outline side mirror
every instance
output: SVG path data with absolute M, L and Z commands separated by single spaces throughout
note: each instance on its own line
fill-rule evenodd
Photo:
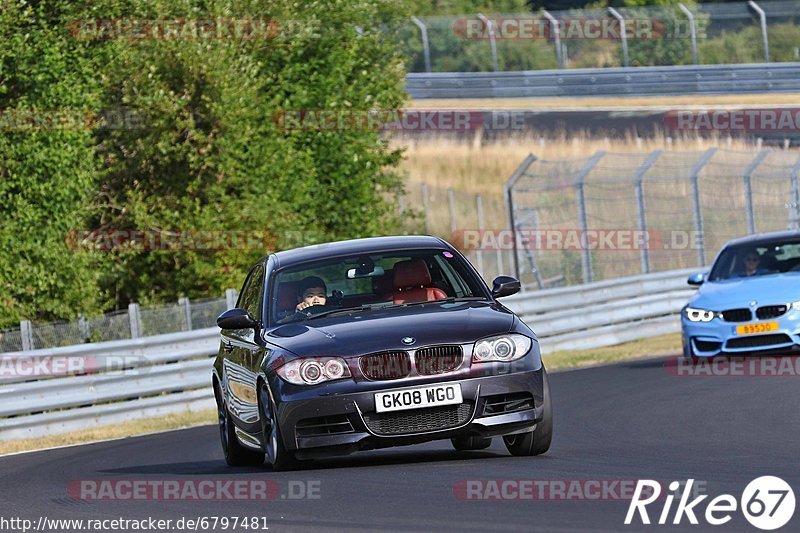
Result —
M 495 298 L 500 298 L 514 294 L 520 291 L 521 287 L 520 281 L 515 278 L 508 276 L 498 276 L 493 281 L 492 296 Z
M 687 280 L 688 285 L 698 286 L 703 284 L 705 280 L 706 274 L 705 272 L 699 272 L 691 275 Z
M 217 318 L 217 325 L 222 329 L 234 330 L 255 328 L 258 326 L 258 322 L 244 309 L 238 308 L 234 308 L 226 311 Z

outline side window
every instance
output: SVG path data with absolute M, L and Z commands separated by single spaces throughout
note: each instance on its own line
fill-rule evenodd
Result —
M 261 319 L 261 300 L 263 289 L 264 270 L 262 265 L 257 265 L 251 272 L 243 287 L 239 300 L 238 306 L 248 311 L 250 315 L 257 319 Z

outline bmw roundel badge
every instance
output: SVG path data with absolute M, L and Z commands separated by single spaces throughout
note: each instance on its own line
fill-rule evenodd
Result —
M 410 345 L 414 344 L 415 340 L 415 338 L 411 337 L 405 337 L 401 339 L 401 342 L 406 345 Z

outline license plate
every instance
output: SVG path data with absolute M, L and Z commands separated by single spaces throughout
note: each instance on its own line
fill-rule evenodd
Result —
M 748 335 L 772 332 L 779 330 L 778 322 L 762 322 L 760 323 L 753 323 L 737 326 L 736 330 L 738 335 Z
M 405 389 L 388 392 L 374 393 L 376 412 L 385 412 L 455 404 L 459 404 L 463 402 L 460 384 L 448 384 Z

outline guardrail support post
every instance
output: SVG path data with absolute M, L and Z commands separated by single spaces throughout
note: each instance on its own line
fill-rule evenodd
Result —
M 748 5 L 759 15 L 763 44 L 764 51 L 765 63 L 769 63 L 770 59 L 768 37 L 766 15 L 763 9 L 753 0 L 749 0 Z
M 575 188 L 578 220 L 581 232 L 582 264 L 582 277 L 584 283 L 590 283 L 593 277 L 592 270 L 591 251 L 588 245 L 588 218 L 586 207 L 584 190 L 585 182 L 585 178 L 605 154 L 605 151 L 598 151 L 591 157 L 575 177 Z
M 179 306 L 183 307 L 183 311 L 185 319 L 185 331 L 192 331 L 192 319 L 191 314 L 190 299 L 187 297 L 181 297 L 178 301 Z
M 142 328 L 140 312 L 140 308 L 138 303 L 130 303 L 128 307 L 130 325 L 131 339 L 140 338 L 142 335 Z
M 796 230 L 800 229 L 800 187 L 798 183 L 798 175 L 800 175 L 800 158 L 798 158 L 791 171 L 791 188 L 790 211 L 790 220 L 788 229 L 792 229 Z
M 229 309 L 235 308 L 238 297 L 237 290 L 230 288 L 225 290 L 225 294 L 226 304 L 226 308 Z
M 32 332 L 32 323 L 28 320 L 20 320 L 20 327 L 21 345 L 22 351 L 26 351 L 33 350 L 34 346 Z
M 424 60 L 425 64 L 426 72 L 431 73 L 431 61 L 427 27 L 420 19 L 415 16 L 410 17 L 416 26 L 420 29 L 423 47 Z
M 608 7 L 609 12 L 619 21 L 620 27 L 620 36 L 623 53 L 624 66 L 627 67 L 629 66 L 629 58 L 628 51 L 627 36 L 624 17 L 615 9 L 612 7 Z
M 698 65 L 697 41 L 696 34 L 695 18 L 692 12 L 682 3 L 678 3 L 679 8 L 687 17 L 689 21 L 690 25 L 690 35 L 692 47 L 693 64 Z
M 638 227 L 645 239 L 641 242 L 641 271 L 645 274 L 650 272 L 649 255 L 649 238 L 647 231 L 646 213 L 644 200 L 643 179 L 646 174 L 656 162 L 662 153 L 661 149 L 652 152 L 640 167 L 635 171 L 634 176 Z
M 706 151 L 692 168 L 690 172 L 690 176 L 692 188 L 694 217 L 694 224 L 696 237 L 694 242 L 698 249 L 698 266 L 702 267 L 706 265 L 704 226 L 700 201 L 699 188 L 699 174 L 703 168 L 711 159 L 717 151 L 717 148 L 711 148 Z
M 556 53 L 557 64 L 559 68 L 564 68 L 564 60 L 560 36 L 560 30 L 557 19 L 550 14 L 546 9 L 542 12 L 546 19 L 550 22 L 552 30 L 552 35 L 553 35 Z
M 482 197 L 480 193 L 475 195 L 478 229 L 482 240 L 482 231 L 484 228 L 484 218 Z M 483 252 L 481 245 L 479 244 L 476 252 L 477 262 L 477 267 L 481 275 L 485 275 L 484 269 Z
M 517 168 L 504 185 L 506 200 L 508 209 L 509 223 L 509 227 L 512 234 L 512 251 L 514 266 L 515 277 L 521 281 L 521 274 L 517 252 L 518 242 L 514 211 L 513 188 L 516 183 L 527 171 L 530 166 L 537 158 L 533 154 L 529 154 Z
M 763 150 L 757 154 L 747 167 L 743 175 L 746 213 L 747 229 L 748 233 L 752 234 L 756 232 L 755 218 L 754 213 L 752 187 L 751 178 L 753 173 L 758 166 L 768 154 L 770 150 Z
M 496 45 L 496 38 L 494 30 L 494 22 L 489 19 L 484 15 L 482 13 L 478 13 L 477 16 L 483 23 L 487 25 L 489 32 L 489 38 L 492 56 L 494 70 L 495 72 L 499 71 L 499 66 Z

